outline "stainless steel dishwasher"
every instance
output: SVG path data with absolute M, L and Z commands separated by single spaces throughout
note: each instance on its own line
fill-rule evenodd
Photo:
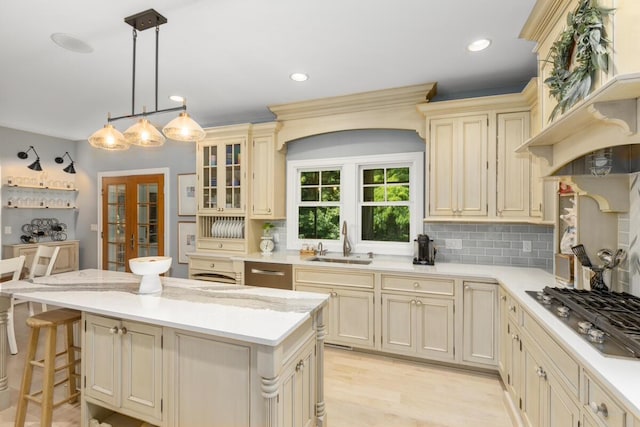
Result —
M 244 279 L 245 285 L 293 290 L 292 271 L 292 266 L 289 264 L 274 263 L 258 262 L 249 262 L 245 261 L 244 266 Z

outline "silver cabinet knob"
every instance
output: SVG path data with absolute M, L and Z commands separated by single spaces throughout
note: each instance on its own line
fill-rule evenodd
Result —
M 300 360 L 296 365 L 295 369 L 297 371 L 295 372 L 300 372 L 304 367 L 304 360 Z
M 598 405 L 595 401 L 593 401 L 589 403 L 590 410 L 591 409 L 595 414 L 599 414 L 603 416 L 601 417 L 607 418 L 608 416 L 608 409 L 605 403 L 602 403 Z
M 413 305 L 417 304 L 416 303 L 416 300 L 412 300 L 409 302 Z
M 507 299 L 506 295 L 502 295 L 501 298 L 502 301 L 506 301 Z
M 210 266 L 210 268 L 215 268 L 215 263 L 211 263 Z
M 110 333 L 115 334 L 119 333 L 119 328 L 116 326 L 114 326 L 109 329 L 109 331 Z
M 519 340 L 519 336 L 517 334 L 513 334 L 512 336 L 512 340 L 517 341 Z
M 414 288 L 419 288 L 420 286 L 419 282 L 414 282 L 413 285 Z
M 422 302 L 418 300 L 417 299 L 416 304 L 419 306 L 423 305 L 422 304 Z
M 126 327 L 121 327 L 118 332 L 118 334 L 123 335 L 127 334 L 128 331 Z
M 329 294 L 333 297 L 337 297 L 337 292 L 333 291 Z

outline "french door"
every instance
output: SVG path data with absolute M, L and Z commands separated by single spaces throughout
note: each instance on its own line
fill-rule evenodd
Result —
M 153 174 L 102 178 L 102 224 L 103 236 L 102 251 L 103 257 L 102 268 L 106 270 L 121 271 L 129 271 L 128 260 L 135 257 L 164 255 L 164 174 Z

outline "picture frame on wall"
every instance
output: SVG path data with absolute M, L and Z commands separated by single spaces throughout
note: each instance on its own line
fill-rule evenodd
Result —
M 178 174 L 178 216 L 192 216 L 196 215 L 197 202 L 196 195 L 196 173 L 190 173 L 188 174 Z
M 188 264 L 188 257 L 186 254 L 189 252 L 194 252 L 196 249 L 196 222 L 178 222 L 178 262 L 181 264 Z

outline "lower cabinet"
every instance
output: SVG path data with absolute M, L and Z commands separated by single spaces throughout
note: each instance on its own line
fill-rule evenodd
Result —
M 454 303 L 452 299 L 443 299 L 412 296 L 390 293 L 382 293 L 382 350 L 390 352 L 438 360 L 453 361 L 455 357 L 454 350 Z
M 498 292 L 499 288 L 497 284 L 474 282 L 463 282 L 463 343 L 462 360 L 469 363 L 494 367 L 498 365 Z
M 305 347 L 299 357 L 292 359 L 288 365 L 284 367 L 282 376 L 283 380 L 280 390 L 279 418 L 282 422 L 282 427 L 309 427 L 315 425 L 314 410 L 315 412 L 315 389 L 316 385 L 314 373 L 315 371 L 315 357 L 314 353 L 315 345 L 315 341 L 311 340 Z
M 330 295 L 328 310 L 328 333 L 324 341 L 328 343 L 371 349 L 375 347 L 374 332 L 374 291 L 363 290 L 345 289 L 333 286 L 324 286 L 296 285 L 295 289 L 299 291 L 316 292 Z
M 23 244 L 5 245 L 3 248 L 3 258 L 10 258 L 25 255 L 25 263 L 24 265 L 27 270 L 31 267 L 35 253 L 39 244 L 47 246 L 56 246 L 60 248 L 58 256 L 52 272 L 54 274 L 78 270 L 79 266 L 79 241 L 75 240 L 55 242 L 45 242 L 37 244 Z
M 162 423 L 162 328 L 146 324 L 115 319 L 87 314 L 85 318 L 85 337 L 82 357 L 84 373 L 84 393 L 90 402 L 114 411 L 151 423 Z

